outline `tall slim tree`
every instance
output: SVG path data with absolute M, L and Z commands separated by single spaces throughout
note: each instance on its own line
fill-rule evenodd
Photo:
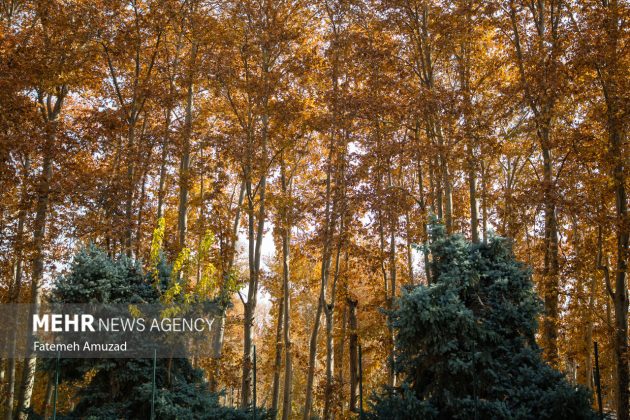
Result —
M 81 13 L 80 7 L 75 10 L 53 1 L 39 2 L 34 10 L 32 31 L 29 43 L 25 45 L 31 64 L 38 63 L 34 72 L 28 73 L 28 88 L 36 99 L 42 132 L 41 142 L 38 147 L 40 165 L 38 178 L 36 184 L 36 194 L 33 227 L 33 242 L 30 302 L 30 313 L 38 313 L 41 301 L 46 259 L 47 233 L 55 159 L 61 149 L 60 143 L 63 138 L 63 122 L 60 118 L 71 86 L 76 86 L 83 82 L 86 74 L 82 65 L 89 63 L 92 57 L 85 22 L 80 22 L 72 16 L 76 13 Z M 34 355 L 29 353 L 25 359 L 22 371 L 22 382 L 17 405 L 18 418 L 25 419 L 31 406 L 31 400 L 35 383 L 35 371 L 37 359 Z
M 612 187 L 615 217 L 613 227 L 616 234 L 615 266 L 613 278 L 614 286 L 609 280 L 610 276 L 607 270 L 605 275 L 607 289 L 614 303 L 615 326 L 614 349 L 617 381 L 616 386 L 616 398 L 617 418 L 627 420 L 630 416 L 630 378 L 628 348 L 628 307 L 627 264 L 630 232 L 630 222 L 628 214 L 628 200 L 626 188 L 627 152 L 625 145 L 627 134 L 627 123 L 628 109 L 623 95 L 630 87 L 626 70 L 630 62 L 630 56 L 627 51 L 628 33 L 624 24 L 630 11 L 627 4 L 614 0 L 598 2 L 590 2 L 572 17 L 585 52 L 585 60 L 591 68 L 595 70 L 597 83 L 605 109 L 603 117 L 607 140 L 607 152 L 603 157 L 601 169 L 608 174 Z M 600 237 L 600 254 L 602 246 Z
M 152 4 L 134 0 L 129 6 L 122 3 L 112 3 L 110 13 L 117 17 L 116 24 L 111 26 L 111 22 L 98 29 L 97 37 L 100 42 L 112 87 L 112 99 L 117 101 L 122 121 L 126 130 L 125 162 L 126 170 L 121 182 L 124 200 L 124 212 L 123 229 L 121 241 L 127 255 L 131 256 L 133 252 L 133 240 L 134 200 L 138 183 L 137 162 L 140 148 L 138 134 L 139 124 L 143 117 L 147 101 L 151 95 L 151 85 L 154 74 L 154 69 L 164 30 L 165 19 L 160 10 L 151 10 Z M 107 21 L 108 17 L 102 16 L 103 22 Z M 152 36 L 145 36 L 148 32 Z
M 566 10 L 562 1 L 538 2 L 524 2 L 509 0 L 504 6 L 509 19 L 514 61 L 518 74 L 521 92 L 525 101 L 531 112 L 542 160 L 542 180 L 544 219 L 544 265 L 542 273 L 542 286 L 545 308 L 541 337 L 543 350 L 546 358 L 553 366 L 557 366 L 559 361 L 558 342 L 560 270 L 557 204 L 557 172 L 554 163 L 554 150 L 557 146 L 554 131 L 554 117 L 562 96 L 565 79 L 562 60 L 566 47 L 567 35 L 563 30 L 562 25 Z

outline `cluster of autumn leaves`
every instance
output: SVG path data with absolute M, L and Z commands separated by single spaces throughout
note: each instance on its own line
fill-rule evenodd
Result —
M 593 340 L 599 342 L 601 378 L 605 407 L 628 420 L 628 289 L 627 136 L 629 103 L 629 5 L 621 0 L 474 1 L 428 0 L 160 0 L 14 0 L 1 2 L 0 17 L 0 260 L 2 301 L 39 302 L 49 281 L 81 244 L 95 243 L 112 255 L 125 254 L 151 262 L 151 238 L 159 220 L 164 250 L 173 262 L 186 248 L 199 257 L 181 262 L 181 276 L 191 290 L 202 281 L 209 296 L 228 296 L 234 304 L 221 319 L 214 343 L 222 358 L 200 361 L 214 389 L 227 389 L 223 403 L 246 406 L 252 402 L 254 345 L 257 349 L 257 403 L 276 410 L 282 418 L 347 416 L 358 409 L 358 348 L 361 344 L 364 397 L 383 384 L 396 385 L 398 379 L 392 367 L 393 336 L 382 309 L 391 308 L 403 285 L 426 283 L 429 258 L 423 252 L 429 216 L 434 215 L 451 231 L 481 242 L 492 232 L 513 238 L 516 254 L 531 266 L 545 309 L 539 336 L 546 359 L 576 382 L 594 388 Z M 40 405 L 46 380 L 34 374 L 34 360 L 3 363 L 3 397 L 10 407 Z

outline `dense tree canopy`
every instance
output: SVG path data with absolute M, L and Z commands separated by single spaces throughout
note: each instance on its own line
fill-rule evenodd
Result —
M 363 382 L 363 400 L 384 385 L 399 389 L 409 379 L 391 363 L 397 351 L 395 323 L 388 323 L 386 313 L 396 309 L 404 287 L 432 284 L 431 255 L 422 251 L 429 238 L 428 219 L 434 214 L 450 234 L 459 234 L 492 253 L 491 232 L 512 240 L 514 255 L 528 266 L 543 307 L 535 329 L 529 306 L 521 308 L 529 342 L 535 337 L 545 361 L 574 385 L 579 383 L 595 395 L 593 342 L 598 342 L 603 409 L 629 420 L 628 299 L 628 136 L 630 77 L 630 5 L 621 0 L 216 0 L 2 0 L 0 12 L 0 303 L 31 303 L 34 309 L 50 296 L 56 276 L 69 273 L 71 257 L 81 248 L 95 243 L 111 260 L 126 256 L 142 272 L 153 273 L 161 256 L 173 264 L 174 275 L 184 292 L 223 302 L 212 344 L 219 358 L 197 361 L 212 392 L 225 391 L 221 405 L 246 408 L 252 404 L 254 384 L 261 403 L 282 418 L 350 418 L 360 407 L 359 382 Z M 49 378 L 38 371 L 35 357 L 2 360 L 0 396 L 4 415 L 49 407 Z M 76 402 L 74 388 L 64 383 L 65 412 Z M 254 345 L 257 350 L 257 383 L 253 383 Z

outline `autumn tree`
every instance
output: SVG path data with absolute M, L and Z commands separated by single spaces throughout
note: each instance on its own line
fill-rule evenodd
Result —
M 396 370 L 393 361 L 416 344 L 398 340 L 387 315 L 401 310 L 402 290 L 414 287 L 453 293 L 441 287 L 435 253 L 430 253 L 428 220 L 435 214 L 448 231 L 471 240 L 465 248 L 486 252 L 495 245 L 493 232 L 510 239 L 515 257 L 532 268 L 535 289 L 545 303 L 538 332 L 527 322 L 528 334 L 536 336 L 545 358 L 560 374 L 545 369 L 544 378 L 564 376 L 574 386 L 596 390 L 594 342 L 598 342 L 602 409 L 623 419 L 628 416 L 627 176 L 628 6 L 618 1 L 337 0 L 303 1 L 110 0 L 106 1 L 6 0 L 0 8 L 0 303 L 33 303 L 50 296 L 49 279 L 66 274 L 72 254 L 91 243 L 101 247 L 112 261 L 129 254 L 151 273 L 160 254 L 175 264 L 173 282 L 184 290 L 220 302 L 212 343 L 217 358 L 195 358 L 191 364 L 204 370 L 211 393 L 225 392 L 216 402 L 229 406 L 251 407 L 255 385 L 257 402 L 279 418 L 348 418 L 367 405 L 367 397 L 385 384 L 400 398 L 413 374 Z M 3 359 L 0 370 L 3 417 L 50 412 L 54 385 L 48 373 L 35 370 L 35 357 Z M 60 412 L 69 410 L 72 389 L 62 384 Z M 7 357 L 17 348 L 11 332 L 0 340 Z M 254 385 L 253 347 L 258 368 Z
M 541 154 L 543 202 L 545 219 L 544 230 L 544 264 L 542 272 L 542 287 L 545 305 L 545 313 L 542 328 L 542 345 L 547 359 L 554 365 L 558 363 L 558 349 L 557 342 L 558 332 L 560 273 L 557 203 L 557 178 L 560 173 L 557 152 L 557 142 L 554 132 L 554 118 L 563 94 L 566 73 L 563 69 L 562 56 L 566 53 L 567 33 L 561 26 L 565 12 L 561 2 L 537 3 L 522 3 L 511 1 L 504 6 L 503 12 L 507 15 L 511 31 L 509 39 L 514 49 L 513 55 L 521 93 L 524 101 L 530 109 Z
M 593 81 L 597 87 L 603 108 L 599 117 L 605 129 L 607 142 L 600 166 L 602 172 L 608 175 L 611 187 L 606 188 L 606 193 L 602 207 L 607 208 L 609 200 L 614 201 L 612 223 L 616 238 L 616 247 L 614 254 L 617 268 L 610 269 L 599 255 L 598 268 L 603 270 L 606 289 L 614 303 L 615 325 L 614 351 L 617 367 L 616 402 L 618 419 L 627 419 L 629 415 L 629 403 L 628 327 L 627 253 L 629 237 L 625 166 L 624 162 L 627 152 L 623 144 L 628 125 L 623 123 L 628 111 L 624 105 L 623 92 L 628 88 L 628 78 L 622 69 L 627 68 L 629 55 L 626 50 L 627 42 L 627 31 L 622 23 L 627 20 L 628 8 L 623 2 L 611 1 L 586 3 L 575 14 L 571 16 L 584 51 L 581 57 L 590 71 L 594 73 Z M 600 238 L 599 253 L 603 252 Z M 609 270 L 615 273 L 611 276 Z
M 36 156 L 39 166 L 35 189 L 36 197 L 34 204 L 33 235 L 31 264 L 30 299 L 32 313 L 38 312 L 41 301 L 48 239 L 47 228 L 50 217 L 51 198 L 54 169 L 64 142 L 64 123 L 62 117 L 64 109 L 71 88 L 78 88 L 88 83 L 85 65 L 94 57 L 91 51 L 92 46 L 85 23 L 76 19 L 75 13 L 83 11 L 79 6 L 73 10 L 55 2 L 41 2 L 21 17 L 32 23 L 22 51 L 16 62 L 25 71 L 28 62 L 29 67 L 23 87 L 35 101 L 41 134 L 38 138 Z M 34 383 L 34 377 L 37 359 L 30 354 L 24 361 L 21 389 L 17 406 L 19 418 L 24 418 L 30 406 Z

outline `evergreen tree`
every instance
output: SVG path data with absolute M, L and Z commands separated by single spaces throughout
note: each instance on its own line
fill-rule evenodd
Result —
M 61 381 L 82 380 L 89 376 L 89 383 L 78 391 L 78 401 L 68 418 L 101 419 L 105 418 L 146 419 L 151 408 L 153 359 L 68 359 L 61 361 Z M 80 251 L 74 258 L 68 274 L 59 278 L 55 284 L 51 298 L 52 302 L 113 304 L 122 303 L 158 303 L 161 290 L 167 286 L 171 268 L 163 259 L 157 266 L 157 278 L 161 281 L 154 283 L 154 274 L 146 275 L 138 263 L 126 257 L 113 260 L 98 248 L 91 246 Z M 155 410 L 157 419 L 251 419 L 251 411 L 221 406 L 218 400 L 218 395 L 209 391 L 207 382 L 203 378 L 201 370 L 193 368 L 188 358 L 157 359 L 156 370 L 156 389 Z M 46 370 L 54 369 L 54 361 L 48 360 L 41 365 Z M 264 418 L 265 413 L 259 410 L 259 418 Z
M 102 304 L 153 303 L 157 302 L 159 298 L 159 289 L 152 286 L 139 263 L 124 256 L 115 260 L 111 259 L 107 254 L 95 246 L 91 245 L 80 250 L 74 257 L 67 275 L 58 277 L 55 282 L 51 297 L 52 302 L 79 304 L 97 303 Z M 162 263 L 159 267 L 163 277 L 168 275 L 169 267 Z
M 432 283 L 428 286 L 420 285 L 403 292 L 390 316 L 390 320 L 396 332 L 396 368 L 404 379 L 403 385 L 396 389 L 390 388 L 374 399 L 370 416 L 374 418 L 480 419 L 594 419 L 587 390 L 568 383 L 561 374 L 542 360 L 540 350 L 535 341 L 536 321 L 541 309 L 541 302 L 533 290 L 530 271 L 514 258 L 509 241 L 496 237 L 482 244 L 469 243 L 461 235 L 446 236 L 442 226 L 433 225 L 430 249 Z

